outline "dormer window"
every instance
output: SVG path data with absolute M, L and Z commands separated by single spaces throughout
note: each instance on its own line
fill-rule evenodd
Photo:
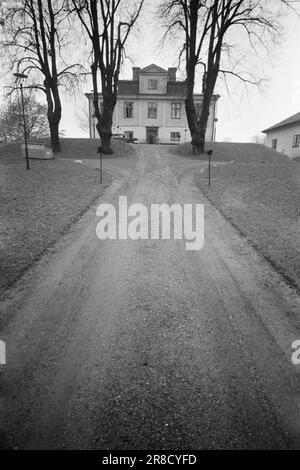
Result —
M 148 79 L 148 89 L 151 90 L 157 90 L 158 86 L 158 80 L 154 79 Z

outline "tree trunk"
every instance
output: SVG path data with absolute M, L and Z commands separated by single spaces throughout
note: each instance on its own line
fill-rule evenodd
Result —
M 208 120 L 212 94 L 207 91 L 205 91 L 203 98 L 202 107 L 199 119 L 198 124 L 199 133 L 197 141 L 197 149 L 202 155 L 205 151 L 205 139 L 207 127 Z
M 47 101 L 48 109 L 48 113 L 47 113 L 50 131 L 51 145 L 54 153 L 59 153 L 61 149 L 60 146 L 59 128 L 59 124 L 61 119 L 61 103 L 58 88 L 56 84 L 52 82 L 50 85 L 45 79 L 44 85 L 45 83 Z
M 190 23 L 190 34 L 187 34 L 186 41 L 187 52 L 186 71 L 186 87 L 187 85 L 185 105 L 188 123 L 192 138 L 193 151 L 202 154 L 205 152 L 205 141 L 210 105 L 219 69 L 222 41 L 219 41 L 215 46 L 215 33 L 218 16 L 218 1 L 213 1 L 213 14 L 209 45 L 208 56 L 203 78 L 202 87 L 203 101 L 200 116 L 198 121 L 194 101 L 195 72 L 196 67 L 199 62 L 199 51 L 196 53 L 197 31 L 197 24 L 199 5 L 199 1 L 195 1 L 191 0 L 190 5 L 190 15 L 188 20 Z
M 111 147 L 111 132 L 107 131 L 103 131 L 103 129 L 99 128 L 99 124 L 98 122 L 96 126 L 101 139 L 101 141 L 102 153 L 108 155 L 113 154 L 113 151 Z
M 59 153 L 61 150 L 60 144 L 59 129 L 59 122 L 58 122 L 55 120 L 49 122 L 50 132 L 51 142 L 51 146 L 53 150 L 54 153 Z
M 114 153 L 111 147 L 112 128 L 113 120 L 113 114 L 116 103 L 116 94 L 112 92 L 109 86 L 107 78 L 105 72 L 100 70 L 101 76 L 102 88 L 103 104 L 100 108 L 99 103 L 98 87 L 97 78 L 97 60 L 95 60 L 91 66 L 92 75 L 93 83 L 93 101 L 95 116 L 97 120 L 96 128 L 98 133 L 101 140 L 102 153 L 109 155 Z M 106 86 L 104 85 L 106 82 Z
M 193 149 L 194 153 L 204 153 L 205 141 L 205 131 L 204 134 L 204 141 L 197 121 L 197 116 L 194 101 L 194 95 L 195 71 L 195 67 L 192 63 L 187 66 L 186 92 L 185 106 L 188 124 L 189 129 L 191 134 L 192 142 Z
M 211 102 L 216 82 L 218 74 L 219 67 L 219 63 L 217 62 L 211 68 L 206 75 L 206 81 L 204 89 L 202 107 L 198 123 L 200 139 L 199 137 L 199 149 L 200 153 L 204 153 L 205 149 L 205 138 L 210 109 Z
M 116 102 L 116 98 L 115 98 L 114 94 L 109 93 L 103 93 L 103 110 L 100 121 L 98 120 L 96 127 L 100 137 L 103 154 L 113 154 L 113 151 L 111 147 L 112 128 L 113 120 L 113 114 Z
M 192 138 L 193 149 L 194 153 L 205 154 L 205 139 L 209 115 L 210 107 L 217 76 L 216 70 L 218 70 L 218 64 L 214 69 L 207 73 L 205 86 L 203 92 L 203 98 L 202 107 L 199 119 L 198 121 L 197 118 L 193 95 L 194 87 L 194 77 L 195 71 L 193 70 L 187 72 L 187 90 L 185 104 L 188 123 Z

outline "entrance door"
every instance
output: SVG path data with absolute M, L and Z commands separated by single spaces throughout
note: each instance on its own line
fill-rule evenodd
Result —
M 158 128 L 156 127 L 147 127 L 146 130 L 146 142 L 149 144 L 155 144 L 157 140 L 158 134 Z

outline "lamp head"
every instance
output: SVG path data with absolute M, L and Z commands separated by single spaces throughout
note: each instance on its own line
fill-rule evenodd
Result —
M 29 77 L 25 74 L 19 73 L 14 73 L 13 75 L 18 79 L 25 79 Z

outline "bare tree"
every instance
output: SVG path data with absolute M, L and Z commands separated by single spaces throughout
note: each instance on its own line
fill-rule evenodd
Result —
M 1 21 L 4 37 L 2 44 L 9 56 L 11 70 L 27 74 L 30 78 L 31 86 L 44 92 L 47 100 L 47 114 L 51 138 L 51 142 L 54 152 L 60 152 L 59 127 L 62 110 L 59 87 L 74 84 L 78 77 L 77 73 L 82 67 L 78 64 L 69 64 L 63 59 L 62 52 L 69 42 L 68 12 L 64 10 L 65 0 L 24 0 L 20 2 L 3 2 L 1 8 Z
M 8 98 L 7 103 L 0 111 L 0 140 L 4 142 L 20 141 L 24 138 L 23 118 L 20 98 L 15 96 L 10 95 Z M 47 119 L 47 106 L 40 103 L 35 96 L 32 89 L 24 98 L 24 102 L 26 125 L 27 139 L 32 139 L 43 138 L 49 136 L 49 133 Z
M 259 85 L 261 78 L 242 65 L 249 60 L 249 49 L 256 54 L 261 47 L 267 49 L 270 43 L 274 43 L 280 32 L 279 13 L 278 7 L 280 3 L 285 4 L 290 2 L 269 0 L 168 0 L 162 2 L 159 9 L 159 14 L 166 28 L 165 37 L 180 38 L 181 44 L 180 59 L 185 58 L 186 78 L 186 97 L 185 104 L 188 123 L 192 138 L 193 147 L 198 153 L 203 153 L 205 149 L 205 137 L 208 120 L 210 104 L 217 80 L 220 73 L 233 76 L 247 83 Z M 203 101 L 200 115 L 198 120 L 193 98 L 195 85 L 195 75 L 198 65 L 204 68 L 202 85 Z M 234 65 L 225 66 L 226 59 L 231 58 L 235 52 L 240 51 Z M 242 48 L 247 45 L 248 50 Z
M 140 14 L 144 0 L 131 1 L 130 4 L 124 0 L 69 0 L 69 9 L 75 13 L 82 23 L 83 29 L 90 41 L 92 53 L 91 71 L 93 84 L 93 99 L 94 111 L 97 122 L 97 130 L 101 139 L 101 143 L 104 153 L 109 154 L 113 153 L 111 146 L 112 126 L 113 114 L 117 99 L 119 76 L 121 67 L 125 52 L 125 46 L 128 38 Z M 102 108 L 99 102 L 98 85 L 98 74 L 101 78 L 101 88 L 103 103 Z
M 266 135 L 261 133 L 254 135 L 252 141 L 253 143 L 265 145 L 266 143 Z
M 87 103 L 85 102 L 76 107 L 75 117 L 78 125 L 81 130 L 88 134 L 89 132 L 90 127 L 89 122 L 89 109 L 88 111 Z

